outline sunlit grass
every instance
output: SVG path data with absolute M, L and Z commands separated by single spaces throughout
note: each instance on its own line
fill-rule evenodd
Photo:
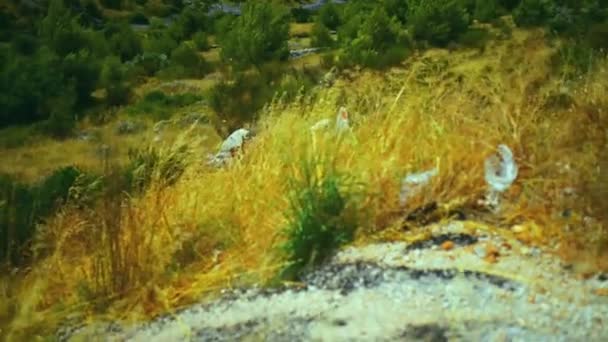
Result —
M 257 137 L 245 147 L 245 154 L 227 169 L 211 170 L 195 159 L 177 184 L 169 188 L 152 187 L 143 197 L 129 199 L 118 211 L 87 213 L 68 207 L 45 225 L 45 240 L 56 248 L 51 256 L 35 265 L 21 286 L 13 287 L 14 318 L 8 336 L 14 340 L 47 332 L 69 312 L 77 312 L 88 318 L 104 313 L 111 318 L 140 319 L 171 310 L 217 292 L 218 288 L 264 283 L 272 279 L 285 265 L 285 257 L 277 247 L 284 243 L 290 190 L 288 179 L 299 174 L 300 156 L 312 153 L 332 155 L 337 169 L 365 187 L 360 202 L 365 211 L 355 242 L 362 243 L 382 236 L 396 238 L 404 233 L 399 230 L 403 214 L 433 200 L 446 207 L 473 206 L 485 193 L 483 162 L 502 142 L 512 149 L 521 172 L 513 187 L 504 194 L 504 205 L 492 229 L 507 232 L 510 225 L 520 224 L 526 228 L 514 236 L 530 244 L 561 245 L 560 254 L 569 258 L 577 248 L 597 250 L 585 260 L 597 266 L 602 229 L 596 224 L 583 222 L 593 204 L 591 193 L 579 192 L 575 200 L 562 195 L 565 187 L 583 189 L 597 179 L 596 170 L 606 139 L 608 72 L 603 66 L 582 82 L 569 85 L 575 104 L 568 108 L 546 109 L 549 97 L 565 85 L 558 79 L 551 78 L 548 60 L 551 51 L 537 35 L 516 32 L 514 39 L 485 50 L 489 53 L 430 51 L 407 62 L 407 67 L 383 73 L 361 72 L 339 80 L 333 88 L 320 90 L 314 100 L 302 99 L 290 105 L 273 104 L 262 114 Z M 119 231 L 116 241 L 128 251 L 118 259 L 129 266 L 131 280 L 122 289 L 95 295 L 95 260 L 112 261 L 113 255 L 104 254 L 101 241 L 84 237 L 104 225 L 109 216 Z M 437 166 L 439 174 L 424 191 L 402 208 L 399 203 L 400 180 L 408 173 L 427 170 Z M 333 121 L 340 105 L 349 109 L 353 132 L 339 145 L 332 129 L 313 137 L 308 128 L 322 117 Z M 568 219 L 559 216 L 566 208 L 575 213 Z M 567 170 L 557 164 L 570 164 Z M 46 329 L 38 330 L 42 321 Z

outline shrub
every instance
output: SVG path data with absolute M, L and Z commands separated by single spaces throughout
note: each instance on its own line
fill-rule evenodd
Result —
M 498 1 L 500 5 L 500 6 L 508 11 L 512 11 L 514 9 L 520 4 L 521 0 L 500 0 Z
M 398 19 L 402 24 L 406 24 L 407 20 L 408 10 L 408 0 L 383 0 L 386 12 Z
M 349 22 L 346 26 L 347 32 L 340 37 L 343 50 L 342 62 L 347 66 L 351 64 L 357 64 L 370 67 L 381 68 L 394 64 L 402 60 L 405 56 L 407 52 L 407 40 L 404 32 L 396 19 L 390 19 L 383 7 L 376 7 L 371 13 L 364 18 L 352 18 L 357 25 Z M 347 37 L 352 34 L 352 27 L 360 26 L 354 39 L 348 39 Z
M 330 30 L 336 30 L 341 24 L 341 20 L 340 15 L 336 6 L 336 5 L 331 2 L 324 4 L 319 11 L 317 20 Z
M 131 15 L 129 22 L 133 24 L 144 25 L 149 25 L 150 23 L 149 19 L 143 13 L 139 12 L 136 12 Z
M 290 264 L 280 273 L 283 279 L 294 280 L 310 267 L 318 265 L 328 259 L 340 246 L 353 240 L 357 227 L 356 203 L 352 184 L 348 178 L 339 174 L 330 165 L 322 164 L 320 160 L 304 160 L 299 168 L 298 177 L 292 177 L 289 182 L 289 192 L 290 206 L 287 214 L 288 224 L 286 228 L 287 242 L 282 246 Z
M 62 66 L 59 58 L 46 48 L 42 48 L 32 57 L 9 58 L 0 71 L 0 109 L 0 127 L 16 124 L 25 124 L 44 120 L 48 118 L 50 107 L 49 100 L 57 96 L 61 96 L 62 91 L 65 87 L 66 81 L 61 71 Z
M 68 81 L 72 83 L 73 88 L 76 92 L 76 101 L 75 103 L 80 109 L 91 102 L 91 94 L 96 88 L 99 79 L 101 68 L 100 64 L 95 56 L 87 50 L 81 50 L 76 53 L 71 53 L 64 58 L 62 64 L 63 77 Z
M 599 23 L 591 26 L 587 35 L 586 39 L 590 47 L 596 50 L 603 50 L 604 52 L 608 52 L 608 23 Z
M 177 19 L 171 26 L 169 30 L 174 39 L 178 41 L 185 40 L 191 38 L 193 34 L 197 32 L 206 30 L 208 25 L 207 22 L 206 12 L 195 9 L 190 7 L 186 7 L 182 12 Z
M 129 163 L 124 172 L 128 186 L 127 192 L 134 194 L 140 194 L 147 189 L 153 180 L 156 180 L 158 185 L 163 187 L 173 185 L 181 176 L 186 168 L 189 151 L 184 147 L 173 150 L 163 152 L 151 147 L 140 149 L 130 149 L 128 153 L 129 157 Z
M 457 40 L 458 44 L 468 48 L 473 48 L 477 49 L 482 50 L 484 49 L 486 44 L 489 40 L 491 38 L 491 34 L 485 29 L 471 29 L 459 36 Z
M 475 8 L 473 14 L 473 18 L 482 22 L 489 22 L 494 19 L 498 16 L 499 7 L 498 0 L 476 0 L 475 4 Z
M 249 2 L 244 5 L 241 16 L 236 19 L 232 28 L 225 34 L 219 35 L 219 41 L 221 48 L 221 58 L 238 69 L 242 69 L 252 65 L 258 67 L 265 62 L 287 59 L 289 54 L 287 42 L 289 37 L 289 17 L 286 8 L 264 2 Z
M 35 234 L 36 224 L 43 220 L 53 213 L 59 204 L 67 199 L 69 189 L 81 172 L 73 167 L 65 167 L 55 171 L 38 184 L 28 185 L 21 183 L 5 175 L 0 175 L 0 257 L 12 266 L 24 266 L 31 258 L 29 246 Z
M 100 2 L 104 7 L 112 9 L 121 9 L 122 7 L 122 0 L 100 0 Z
M 201 51 L 205 51 L 209 49 L 210 48 L 208 40 L 208 37 L 206 33 L 202 31 L 199 31 L 193 35 L 192 39 L 197 49 Z
M 306 9 L 299 7 L 293 7 L 291 10 L 291 15 L 296 23 L 306 23 L 311 21 L 312 13 L 312 12 Z
M 118 58 L 112 57 L 105 61 L 101 74 L 101 83 L 106 91 L 106 100 L 107 104 L 112 106 L 121 105 L 127 103 L 130 96 L 130 90 L 126 80 L 126 71 L 124 66 Z
M 561 77 L 567 80 L 572 80 L 580 77 L 590 72 L 597 62 L 598 53 L 591 48 L 586 42 L 576 39 L 566 39 L 553 57 L 553 68 Z
M 469 16 L 462 3 L 456 0 L 411 0 L 409 3 L 408 16 L 412 34 L 414 39 L 426 41 L 433 45 L 440 46 L 445 46 L 467 30 L 470 20 Z
M 76 123 L 76 116 L 73 111 L 76 101 L 76 94 L 72 87 L 63 92 L 61 96 L 53 99 L 50 102 L 50 114 L 48 119 L 41 125 L 45 133 L 46 133 L 57 138 L 65 138 L 72 134 Z
M 38 47 L 38 41 L 34 36 L 26 34 L 19 34 L 12 40 L 12 44 L 13 50 L 19 54 L 31 56 L 35 53 Z
M 109 44 L 112 52 L 120 57 L 120 59 L 124 62 L 132 59 L 143 52 L 143 47 L 142 40 L 138 34 L 126 23 L 123 23 L 117 27 L 116 31 L 109 39 Z
M 316 21 L 312 29 L 311 36 L 311 46 L 318 47 L 332 47 L 335 43 L 332 37 L 328 28 L 322 23 L 320 21 Z
M 144 52 L 158 54 L 164 54 L 169 55 L 171 51 L 178 46 L 176 39 L 172 36 L 162 20 L 157 18 L 152 18 L 150 25 L 144 36 L 143 43 Z
M 172 51 L 169 66 L 163 73 L 164 76 L 180 78 L 187 77 L 202 77 L 208 69 L 208 65 L 202 57 L 191 44 L 183 43 Z
M 550 15 L 550 3 L 546 0 L 522 0 L 513 12 L 513 19 L 517 25 L 523 27 L 540 26 L 546 23 Z

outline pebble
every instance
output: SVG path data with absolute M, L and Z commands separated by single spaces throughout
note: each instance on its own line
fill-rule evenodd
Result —
M 515 246 L 509 256 L 502 255 L 492 267 L 494 273 L 486 274 L 477 270 L 487 266 L 484 259 L 488 253 L 485 243 L 502 244 L 499 237 L 492 237 L 491 241 L 473 244 L 474 255 L 458 247 L 449 252 L 457 258 L 445 258 L 446 251 L 427 245 L 420 249 L 410 249 L 403 255 L 403 245 L 398 243 L 378 244 L 344 250 L 329 263 L 308 274 L 302 279 L 308 286 L 302 290 L 281 289 L 270 291 L 259 289 L 243 291 L 224 291 L 221 298 L 210 303 L 198 304 L 177 313 L 144 324 L 120 328 L 112 326 L 103 333 L 91 326 L 81 330 L 68 332 L 57 339 L 67 341 L 66 334 L 74 337 L 91 336 L 108 340 L 143 341 L 149 342 L 185 339 L 184 331 L 190 330 L 195 339 L 214 340 L 230 340 L 257 339 L 289 341 L 419 340 L 432 337 L 439 341 L 451 340 L 576 341 L 599 341 L 608 334 L 608 326 L 602 323 L 608 315 L 608 306 L 593 297 L 591 285 L 607 280 L 606 274 L 587 280 L 576 279 L 568 272 L 559 272 L 559 260 L 537 248 Z M 540 293 L 515 279 L 522 278 L 541 282 L 546 291 Z M 534 255 L 534 259 L 523 257 L 523 252 Z M 386 258 L 387 253 L 402 256 Z M 403 265 L 411 258 L 413 265 Z

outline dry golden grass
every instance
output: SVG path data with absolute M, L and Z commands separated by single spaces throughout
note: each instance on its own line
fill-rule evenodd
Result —
M 483 161 L 501 142 L 511 146 L 521 170 L 515 185 L 504 195 L 505 205 L 489 229 L 510 234 L 508 228 L 516 223 L 524 227 L 515 237 L 532 244 L 561 245 L 560 255 L 599 268 L 603 251 L 599 249 L 603 231 L 598 223 L 583 218 L 592 215 L 593 195 L 581 189 L 592 187 L 597 177 L 597 165 L 606 145 L 608 72 L 605 61 L 593 75 L 571 86 L 574 103 L 570 108 L 552 108 L 547 105 L 552 95 L 566 85 L 551 76 L 548 60 L 551 52 L 538 31 L 526 34 L 517 31 L 514 40 L 488 46 L 488 53 L 431 51 L 411 59 L 405 67 L 381 74 L 370 72 L 357 73 L 340 79 L 333 88 L 320 91 L 315 101 L 303 99 L 290 106 L 272 105 L 259 122 L 260 134 L 248 145 L 245 155 L 229 168 L 212 172 L 195 160 L 178 183 L 170 188 L 153 187 L 142 197 L 132 199 L 109 215 L 102 210 L 83 212 L 69 207 L 47 223 L 42 239 L 55 247 L 51 256 L 35 265 L 25 280 L 12 287 L 12 319 L 5 336 L 12 341 L 48 332 L 69 313 L 74 311 L 85 317 L 97 317 L 94 303 L 102 306 L 107 317 L 126 319 L 140 319 L 177 308 L 214 293 L 219 288 L 268 281 L 283 264 L 275 248 L 282 241 L 287 205 L 287 178 L 298 174 L 298 163 L 306 153 L 328 153 L 336 157 L 338 169 L 366 185 L 367 194 L 362 203 L 367 215 L 356 242 L 361 243 L 380 238 L 405 239 L 399 223 L 404 213 L 432 200 L 444 207 L 473 206 L 485 192 Z M 333 118 L 340 105 L 348 107 L 353 127 L 352 136 L 339 146 L 331 134 L 312 137 L 308 128 L 320 118 Z M 405 174 L 434 167 L 439 168 L 439 175 L 420 196 L 401 209 L 398 203 L 400 180 Z M 127 281 L 105 292 L 98 289 L 108 289 L 95 272 L 100 266 L 96 261 L 108 264 L 114 261 L 124 268 L 106 266 L 106 270 L 120 270 Z M 116 247 L 113 252 L 90 233 L 115 228 Z M 570 257 L 581 247 L 591 251 L 583 261 Z M 579 189 L 575 199 L 562 195 L 565 187 Z M 559 213 L 568 208 L 574 213 L 570 218 L 560 218 Z M 569 168 L 558 167 L 558 163 L 569 163 Z
M 290 37 L 306 37 L 310 36 L 311 32 L 312 32 L 313 24 L 311 23 L 291 23 L 290 26 Z

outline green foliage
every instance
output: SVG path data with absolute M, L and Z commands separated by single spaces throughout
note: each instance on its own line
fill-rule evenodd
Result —
M 457 43 L 462 46 L 469 48 L 474 48 L 483 51 L 487 42 L 491 39 L 491 34 L 485 29 L 478 28 L 480 29 L 474 28 L 476 29 L 471 29 L 459 36 L 457 40 Z
M 475 8 L 473 14 L 473 18 L 482 22 L 489 22 L 497 17 L 499 13 L 499 5 L 498 0 L 476 0 L 475 4 Z
M 398 20 L 399 20 L 401 24 L 406 24 L 407 20 L 408 10 L 408 0 L 383 0 L 383 2 L 386 12 L 393 16 Z
M 341 25 L 341 21 L 340 14 L 338 10 L 336 5 L 331 2 L 329 2 L 324 5 L 320 8 L 318 15 L 317 20 L 330 30 L 336 30 Z
M 291 10 L 291 15 L 296 23 L 306 23 L 311 21 L 312 16 L 312 12 L 306 9 L 305 9 L 298 7 L 293 7 Z
M 318 47 L 332 47 L 335 43 L 328 28 L 321 22 L 317 20 L 314 24 L 311 34 L 311 46 Z
M 208 70 L 209 66 L 193 45 L 185 42 L 172 51 L 169 66 L 168 68 L 162 71 L 162 76 L 172 78 L 186 78 L 195 77 L 193 78 L 203 77 Z
M 106 91 L 106 101 L 108 105 L 113 106 L 124 104 L 128 102 L 130 95 L 130 89 L 126 79 L 126 68 L 117 57 L 109 57 L 104 63 L 101 75 L 101 83 Z
M 61 71 L 62 65 L 61 60 L 48 49 L 44 48 L 31 57 L 22 56 L 18 58 L 10 57 L 0 72 L 0 109 L 0 128 L 9 125 L 31 123 L 48 119 L 51 107 L 50 99 L 71 92 L 74 88 L 64 86 L 66 81 Z
M 190 93 L 171 95 L 167 95 L 161 91 L 153 91 L 148 93 L 137 103 L 127 109 L 127 113 L 134 115 L 139 115 L 143 114 L 151 117 L 157 120 L 161 120 L 169 118 L 171 116 L 171 112 L 181 108 L 186 107 L 202 100 L 204 97 Z
M 454 0 L 409 0 L 408 16 L 412 34 L 414 39 L 426 41 L 433 45 L 440 46 L 446 46 L 449 42 L 454 40 L 468 29 L 470 18 L 464 6 L 460 1 Z
M 123 1 L 121 0 L 100 0 L 100 2 L 104 7 L 112 9 L 121 9 L 123 5 Z
M 199 51 L 205 51 L 209 49 L 210 47 L 208 40 L 208 37 L 206 33 L 202 31 L 199 31 L 192 36 L 192 39 L 196 47 Z
M 404 59 L 409 48 L 407 38 L 399 23 L 395 18 L 391 19 L 386 12 L 383 7 L 377 6 L 370 14 L 362 15 L 353 18 L 345 25 L 343 30 L 339 33 L 340 44 L 343 49 L 343 53 L 340 57 L 340 63 L 344 66 L 349 66 L 355 64 L 376 68 L 383 68 L 398 63 Z M 355 38 L 351 36 L 357 27 Z
M 573 80 L 578 79 L 592 71 L 596 64 L 599 53 L 589 46 L 587 42 L 576 39 L 566 39 L 553 57 L 553 67 L 556 73 L 566 80 Z
M 265 2 L 249 2 L 244 5 L 241 16 L 237 18 L 228 32 L 219 36 L 219 42 L 222 49 L 221 54 L 222 60 L 232 65 L 238 69 L 242 69 L 252 66 L 258 67 L 262 64 L 271 61 L 284 60 L 288 58 L 289 51 L 287 43 L 289 36 L 289 12 L 283 7 Z
M 591 26 L 587 35 L 586 39 L 588 43 L 591 48 L 598 51 L 603 50 L 604 52 L 608 52 L 608 23 L 599 23 Z
M 38 43 L 37 39 L 33 36 L 28 34 L 20 34 L 13 38 L 12 42 L 12 47 L 15 52 L 22 55 L 26 55 L 30 56 L 34 54 L 38 48 Z
M 46 134 L 58 138 L 65 138 L 72 134 L 76 121 L 75 113 L 73 109 L 76 103 L 76 95 L 74 91 L 63 93 L 60 97 L 56 97 L 50 101 L 50 113 L 49 117 L 41 126 Z
M 81 172 L 73 167 L 67 167 L 56 170 L 38 184 L 30 185 L 24 184 L 4 175 L 0 175 L 0 258 L 10 266 L 24 266 L 31 258 L 29 247 L 36 230 L 36 224 L 42 221 L 53 213 L 59 203 L 67 199 L 69 189 Z
M 514 9 L 520 4 L 521 0 L 500 0 L 498 1 L 501 7 L 508 11 L 512 11 Z
M 282 271 L 281 278 L 288 280 L 296 279 L 309 268 L 325 262 L 339 247 L 353 240 L 358 225 L 357 204 L 353 184 L 348 178 L 338 173 L 332 166 L 313 158 L 302 162 L 298 170 L 298 175 L 293 177 L 289 181 L 289 190 L 290 208 L 286 215 L 289 223 L 286 228 L 287 242 L 282 246 L 290 264 Z
M 181 176 L 186 168 L 189 152 L 187 148 L 183 147 L 162 153 L 158 149 L 151 147 L 140 149 L 129 149 L 129 164 L 124 171 L 125 178 L 128 185 L 128 189 L 122 189 L 134 194 L 140 194 L 148 188 L 152 180 L 156 180 L 159 186 L 164 187 L 173 185 Z
M 72 84 L 76 94 L 75 104 L 81 107 L 91 102 L 91 94 L 95 89 L 98 82 L 101 69 L 101 67 L 96 57 L 86 50 L 81 50 L 76 53 L 71 53 L 64 58 L 62 64 L 63 77 L 70 83 Z
M 131 16 L 129 22 L 133 24 L 144 25 L 149 25 L 150 23 L 149 19 L 146 16 L 146 15 L 141 12 L 134 12 Z
M 132 59 L 143 52 L 143 45 L 141 37 L 126 23 L 121 23 L 115 28 L 115 32 L 110 35 L 109 40 L 109 45 L 112 52 L 120 57 L 120 59 L 124 62 Z
M 127 64 L 131 66 L 132 73 L 133 75 L 148 76 L 153 76 L 157 72 L 162 69 L 168 66 L 169 62 L 167 55 L 158 53 L 145 52 L 142 54 L 137 56 Z
M 551 4 L 549 0 L 521 0 L 520 4 L 513 10 L 513 19 L 518 26 L 524 27 L 539 26 L 545 24 L 549 18 Z
M 208 25 L 207 20 L 206 12 L 189 7 L 186 7 L 177 19 L 171 26 L 169 30 L 174 39 L 178 41 L 190 39 L 194 33 L 206 30 Z
M 207 101 L 210 107 L 217 113 L 219 117 L 227 121 L 229 125 L 238 125 L 237 122 L 248 122 L 253 120 L 255 112 L 262 108 L 267 101 L 271 99 L 273 93 L 269 85 L 270 81 L 268 77 L 260 72 L 253 74 L 237 74 L 232 81 L 221 80 L 208 90 L 206 96 Z
M 0 148 L 7 149 L 19 147 L 25 145 L 30 142 L 36 139 L 37 129 L 38 127 L 35 125 L 28 125 L 26 126 L 13 126 L 5 128 L 0 131 Z
M 147 31 L 143 46 L 144 46 L 144 51 L 148 53 L 161 54 L 170 55 L 171 51 L 175 49 L 179 45 L 175 39 L 169 32 L 162 21 L 157 19 L 152 19 L 150 27 L 148 31 Z

